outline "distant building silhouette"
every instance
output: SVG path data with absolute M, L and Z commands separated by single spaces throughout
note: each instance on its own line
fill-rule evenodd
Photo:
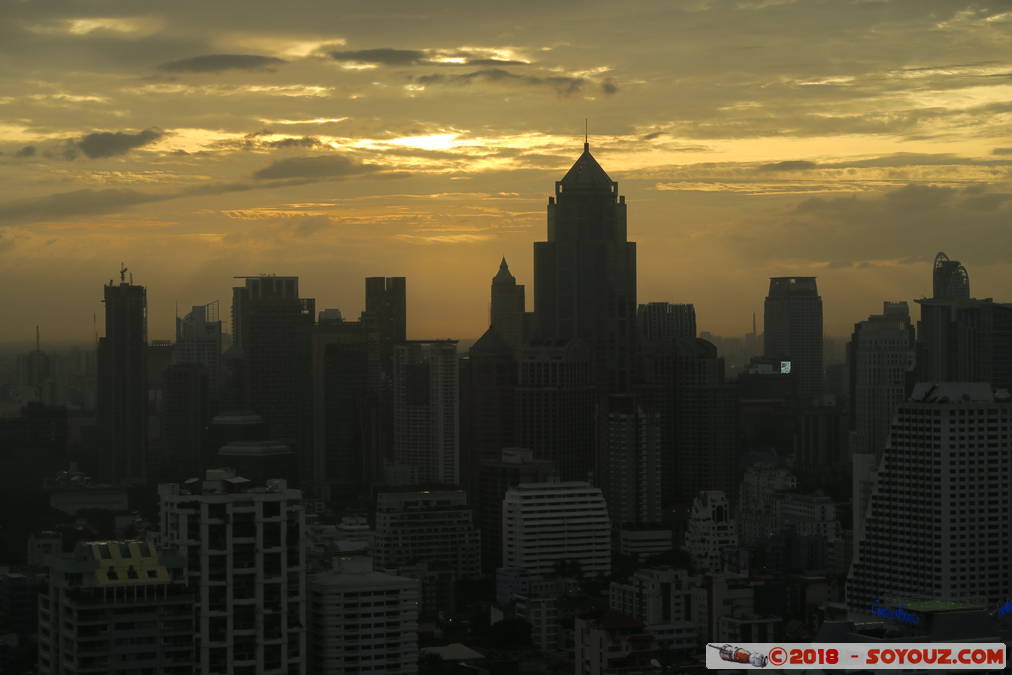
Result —
M 618 186 L 600 166 L 585 143 L 583 152 L 561 181 L 556 182 L 555 195 L 549 198 L 547 241 L 534 243 L 535 302 L 533 307 L 537 339 L 555 341 L 579 338 L 590 347 L 595 384 L 605 390 L 614 392 L 627 391 L 631 383 L 635 339 L 636 297 L 636 246 L 627 240 L 625 197 L 618 194 Z
M 661 416 L 655 412 L 646 412 L 634 395 L 611 395 L 599 410 L 597 433 L 598 452 L 595 464 L 595 483 L 601 487 L 609 507 L 609 513 L 615 529 L 628 525 L 658 524 L 662 521 Z
M 98 479 L 108 482 L 144 482 L 147 476 L 148 418 L 148 389 L 147 300 L 145 287 L 125 281 L 126 268 L 121 271 L 121 282 L 115 285 L 112 280 L 104 288 L 105 316 L 105 336 L 98 341 L 98 407 L 97 416 L 100 441 Z
M 243 369 L 242 381 L 248 393 L 245 397 L 250 408 L 265 419 L 270 439 L 284 442 L 292 446 L 298 457 L 300 480 L 312 476 L 311 417 L 311 331 L 315 314 L 315 300 L 299 298 L 299 278 L 294 276 L 262 275 L 244 278 L 244 285 L 233 288 L 233 333 Z
M 418 341 L 412 340 L 394 347 L 393 414 L 394 427 L 393 452 L 395 464 L 411 469 L 412 483 L 437 483 L 455 485 L 460 481 L 459 391 L 457 342 L 453 340 Z
M 637 322 L 640 341 L 649 341 L 683 337 L 696 338 L 696 319 L 694 306 L 690 304 L 675 304 L 664 302 L 652 302 L 645 304 L 639 304 L 637 312 Z
M 211 401 L 218 402 L 221 398 L 221 363 L 223 347 L 222 334 L 222 325 L 219 315 L 219 303 L 216 301 L 202 306 L 193 306 L 190 313 L 181 318 L 176 317 L 176 340 L 172 356 L 173 363 L 200 364 L 205 367 L 208 380 L 208 395 Z
M 175 363 L 164 370 L 161 412 L 162 421 L 161 438 L 163 452 L 162 465 L 159 476 L 163 480 L 182 480 L 201 473 L 206 467 L 204 461 L 205 429 L 211 417 L 210 388 L 207 367 L 199 363 Z
M 957 300 L 970 298 L 970 290 L 969 277 L 966 269 L 959 261 L 951 260 L 943 252 L 939 252 L 935 257 L 933 269 L 933 299 L 942 299 Z
M 798 395 L 801 403 L 805 406 L 822 395 L 824 384 L 823 355 L 823 314 L 822 301 L 817 288 L 815 277 L 775 277 L 770 279 L 770 285 L 764 308 L 764 357 L 791 362 L 791 370 L 797 374 Z
M 501 336 L 506 343 L 513 349 L 519 349 L 524 341 L 525 293 L 525 286 L 517 284 L 515 279 L 509 270 L 505 257 L 501 261 L 498 273 L 493 277 L 491 289 L 490 318 L 490 328 Z

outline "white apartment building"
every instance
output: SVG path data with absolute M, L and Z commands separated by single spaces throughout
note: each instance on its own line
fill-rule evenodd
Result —
M 301 491 L 288 488 L 284 479 L 268 480 L 264 486 L 257 486 L 229 469 L 209 469 L 204 480 L 193 478 L 181 484 L 160 484 L 159 491 L 161 506 L 161 544 L 185 556 L 187 583 L 195 591 L 196 639 L 198 670 L 206 675 L 267 675 L 271 674 L 306 675 L 305 647 L 306 639 L 304 514 Z
M 873 605 L 898 606 L 918 599 L 994 604 L 1005 601 L 1012 590 L 1012 492 L 1009 487 L 1012 476 L 1012 405 L 1006 392 L 994 393 L 988 383 L 921 383 L 915 386 L 910 400 L 899 406 L 877 471 L 865 518 L 865 526 L 847 584 L 847 604 L 854 613 L 871 614 Z
M 312 575 L 309 580 L 309 618 L 311 642 L 309 649 L 310 672 L 316 675 L 340 675 L 358 673 L 386 673 L 404 675 L 418 673 L 418 627 L 420 584 L 418 580 L 374 571 L 370 557 L 334 558 L 333 570 Z
M 578 563 L 582 573 L 587 576 L 608 575 L 611 571 L 611 523 L 602 491 L 588 483 L 575 481 L 550 483 L 522 483 L 508 490 L 503 501 L 503 566 L 526 569 L 537 575 L 554 575 L 556 565 L 565 561 Z

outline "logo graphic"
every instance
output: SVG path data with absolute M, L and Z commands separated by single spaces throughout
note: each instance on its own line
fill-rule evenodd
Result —
M 749 664 L 756 667 L 763 668 L 767 666 L 767 655 L 759 653 L 752 653 L 746 650 L 730 644 L 726 644 L 720 647 L 713 645 L 707 645 L 712 648 L 717 649 L 722 660 L 734 663 Z M 780 663 L 786 662 L 786 652 L 780 647 L 772 649 L 770 653 L 771 661 L 774 652 L 778 650 L 783 653 L 783 659 Z

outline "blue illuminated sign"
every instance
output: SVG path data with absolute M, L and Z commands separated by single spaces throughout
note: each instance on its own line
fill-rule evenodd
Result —
M 920 616 L 903 608 L 902 604 L 898 609 L 885 608 L 878 605 L 878 602 L 871 605 L 871 613 L 876 616 L 892 619 L 906 623 L 915 624 L 920 624 Z
M 1005 604 L 998 609 L 997 614 L 998 617 L 1003 617 L 1011 612 L 1012 612 L 1012 600 L 1007 600 Z

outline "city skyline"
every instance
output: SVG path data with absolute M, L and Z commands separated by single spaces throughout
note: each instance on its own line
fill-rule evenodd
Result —
M 908 301 L 930 295 L 922 272 L 940 249 L 967 263 L 980 297 L 1009 295 L 1006 223 L 1012 155 L 1008 95 L 1009 12 L 1000 2 L 686 2 L 674 7 L 591 5 L 575 16 L 566 6 L 473 8 L 397 6 L 380 12 L 352 5 L 338 18 L 309 5 L 243 14 L 184 3 L 158 8 L 111 1 L 96 5 L 12 3 L 0 50 L 38 54 L 29 67 L 0 72 L 0 178 L 9 188 L 0 203 L 0 300 L 26 324 L 0 327 L 0 343 L 28 343 L 36 323 L 45 337 L 86 342 L 93 337 L 91 316 L 102 309 L 96 289 L 126 263 L 150 293 L 151 337 L 172 338 L 173 308 L 227 300 L 233 274 L 297 275 L 321 308 L 338 307 L 351 316 L 359 311 L 361 277 L 404 275 L 412 280 L 411 338 L 477 338 L 488 310 L 485 285 L 504 255 L 519 284 L 534 284 L 529 242 L 543 240 L 545 189 L 572 164 L 589 117 L 591 148 L 630 200 L 629 239 L 639 244 L 639 300 L 696 304 L 701 329 L 724 335 L 742 335 L 761 304 L 768 276 L 817 276 L 826 305 L 826 335 L 846 335 L 885 298 Z M 419 37 L 418 21 L 432 28 Z

